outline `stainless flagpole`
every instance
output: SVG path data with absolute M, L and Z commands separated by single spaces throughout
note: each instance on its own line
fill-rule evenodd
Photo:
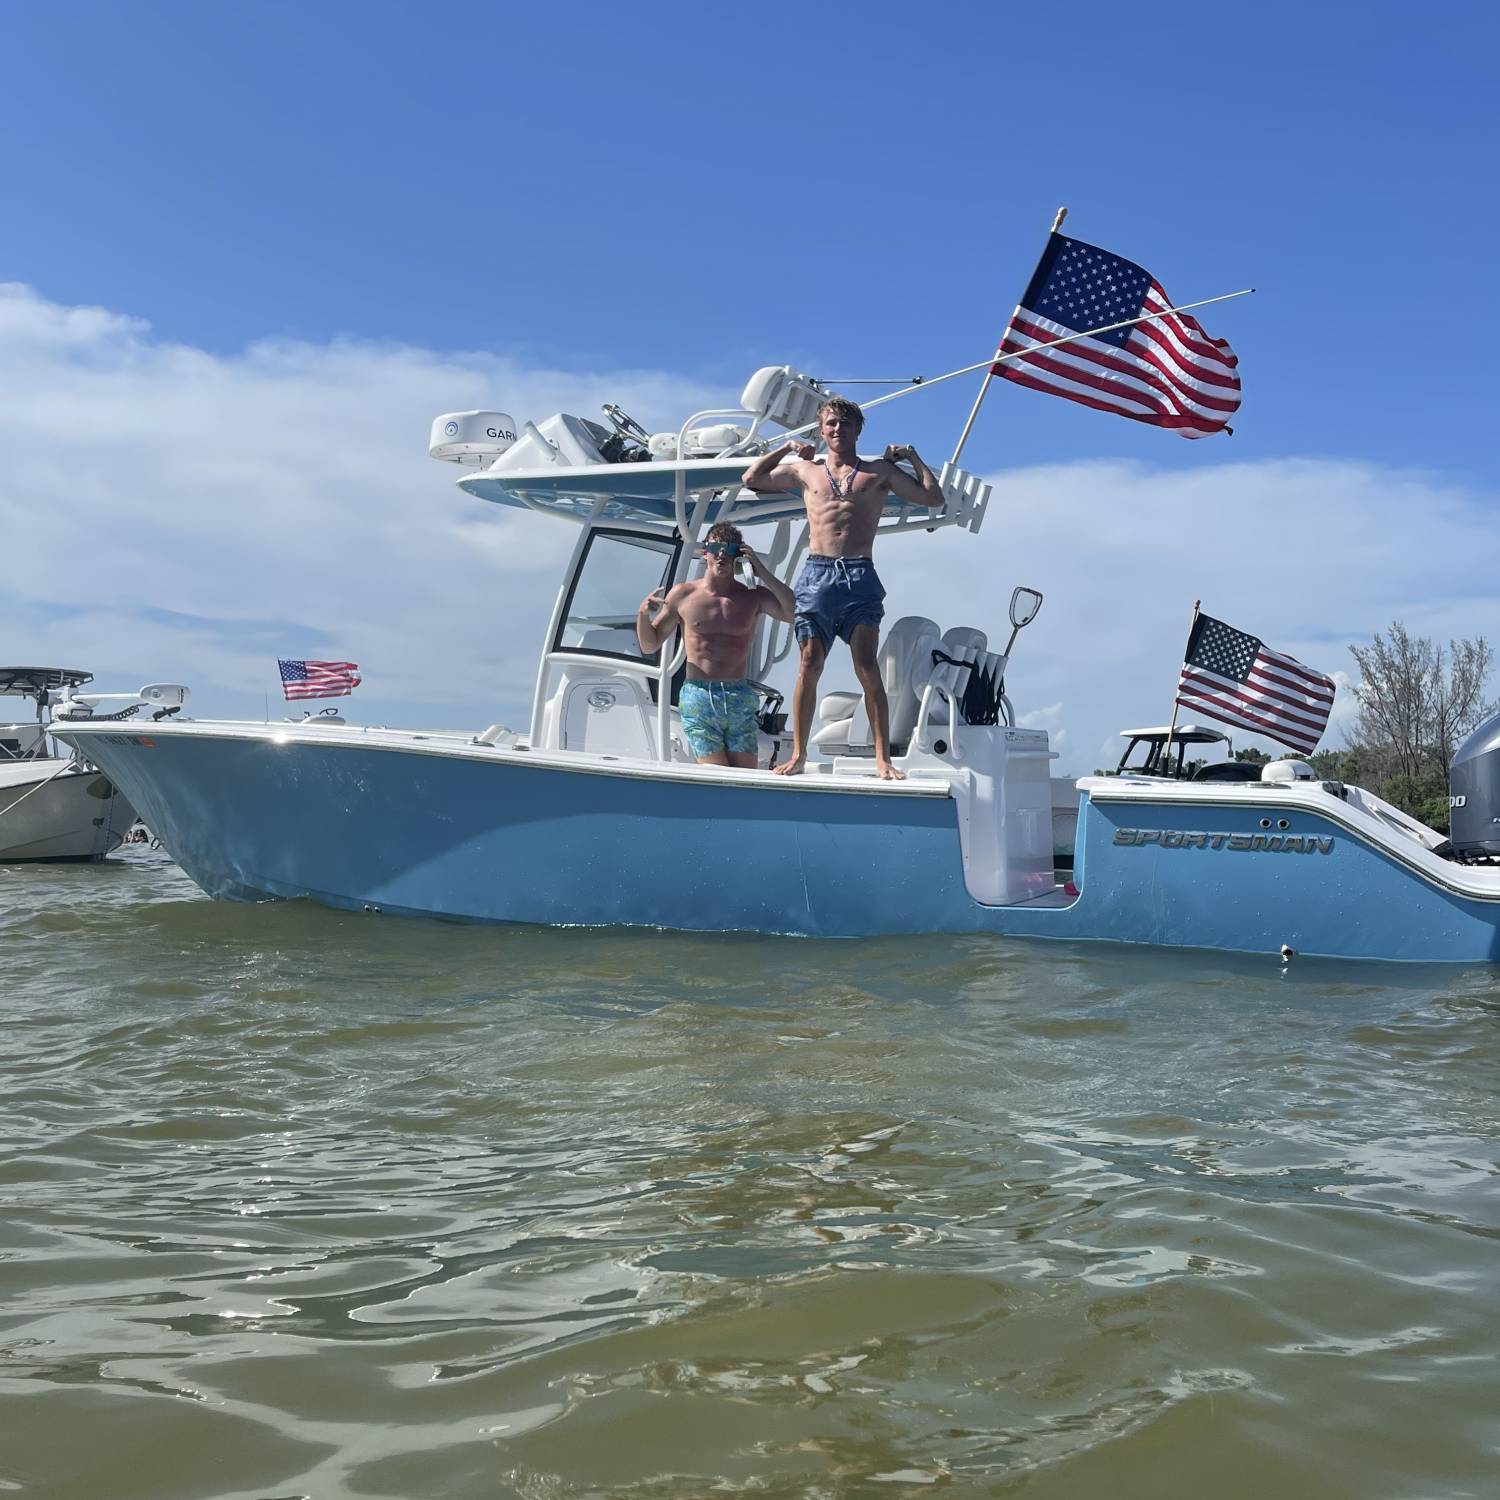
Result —
M 956 467 L 993 378 L 993 365 L 987 369 L 970 413 L 958 439 L 950 461 Z M 1057 212 L 1049 232 L 1049 236 L 1058 232 L 1068 213 L 1067 206 L 1060 206 Z M 998 361 L 1001 350 L 997 345 L 996 356 Z
M 1036 344 L 1010 354 L 998 353 L 955 370 L 911 384 L 901 389 L 859 404 L 861 411 L 866 412 L 884 403 L 922 391 L 949 380 L 973 373 L 996 364 L 1025 358 L 1040 351 L 1068 344 L 1077 340 L 1168 317 L 1172 315 L 1253 293 L 1254 287 L 1233 292 L 1140 315 L 1111 324 L 1077 332 Z M 819 424 L 811 421 L 786 433 L 783 440 L 813 432 Z
M 1168 767 L 1170 759 L 1170 753 L 1178 715 L 1179 704 L 1177 696 L 1174 692 L 1174 699 L 1172 717 L 1163 753 L 1163 768 Z M 1201 606 L 1201 599 L 1194 602 L 1188 645 L 1191 649 L 1193 630 L 1195 629 Z M 1184 663 L 1187 658 L 1186 650 L 1184 656 Z
M 943 381 L 980 370 L 989 365 L 1023 359 L 1037 352 L 1067 344 L 1077 340 L 1159 319 L 1240 296 L 1252 294 L 1256 288 L 1249 288 L 1230 293 L 1139 315 L 1133 318 L 1055 338 L 1011 353 L 1000 353 L 946 374 L 924 380 L 922 384 L 896 391 L 861 404 L 862 410 L 926 389 Z M 817 424 L 809 424 L 804 430 L 809 430 Z

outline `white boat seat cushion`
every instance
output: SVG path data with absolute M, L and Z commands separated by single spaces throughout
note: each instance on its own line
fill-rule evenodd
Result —
M 957 657 L 964 656 L 970 659 L 984 654 L 987 650 L 987 634 L 977 627 L 955 626 L 944 632 L 939 648 L 946 654 Z
M 862 696 L 859 692 L 837 691 L 827 695 L 818 703 L 818 717 L 821 723 L 826 724 L 846 720 L 851 717 Z

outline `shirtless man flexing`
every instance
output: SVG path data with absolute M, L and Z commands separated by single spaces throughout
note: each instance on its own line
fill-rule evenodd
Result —
M 795 631 L 800 647 L 800 664 L 794 699 L 794 743 L 791 757 L 777 774 L 797 774 L 804 768 L 820 676 L 835 636 L 848 642 L 873 729 L 877 774 L 884 779 L 904 779 L 890 760 L 889 709 L 876 654 L 885 591 L 876 574 L 870 554 L 887 495 L 934 509 L 945 503 L 937 478 L 911 446 L 890 445 L 881 460 L 860 459 L 854 447 L 863 425 L 863 413 L 853 401 L 834 396 L 819 407 L 819 430 L 828 450 L 826 460 L 814 462 L 814 445 L 793 440 L 755 460 L 746 470 L 742 480 L 747 489 L 773 492 L 801 488 L 808 516 L 811 549 L 795 585 Z M 916 477 L 897 466 L 898 459 L 911 462 Z
M 639 607 L 635 630 L 640 646 L 648 655 L 670 640 L 680 623 L 685 638 L 687 669 L 679 700 L 683 735 L 694 757 L 702 763 L 754 769 L 758 762 L 757 693 L 746 680 L 749 652 L 760 613 L 790 624 L 796 607 L 792 591 L 769 571 L 731 523 L 720 522 L 711 527 L 701 550 L 705 563 L 704 577 L 649 594 Z M 750 589 L 735 579 L 735 558 L 745 557 L 761 587 Z

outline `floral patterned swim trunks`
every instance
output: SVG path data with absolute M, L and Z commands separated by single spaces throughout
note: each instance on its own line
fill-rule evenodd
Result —
M 687 679 L 680 690 L 679 705 L 683 735 L 693 756 L 698 759 L 719 752 L 754 753 L 758 747 L 758 695 L 746 680 L 715 680 Z

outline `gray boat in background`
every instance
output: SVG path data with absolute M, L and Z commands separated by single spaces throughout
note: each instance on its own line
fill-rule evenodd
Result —
M 119 846 L 135 819 L 134 809 L 108 777 L 80 757 L 62 753 L 49 732 L 55 700 L 92 681 L 92 674 L 74 669 L 50 667 L 0 667 L 0 697 L 27 700 L 35 705 L 34 715 L 18 722 L 0 722 L 0 863 L 43 861 L 98 861 Z

